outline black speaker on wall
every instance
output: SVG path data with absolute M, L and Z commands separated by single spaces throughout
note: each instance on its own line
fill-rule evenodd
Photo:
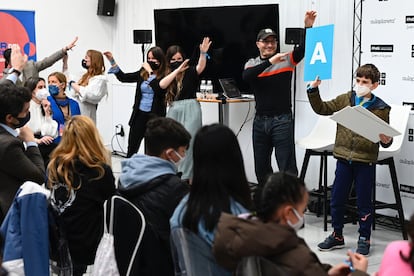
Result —
M 148 44 L 152 43 L 152 30 L 133 30 L 133 40 L 134 44 Z
M 301 28 L 286 28 L 285 31 L 285 44 L 290 45 L 296 45 L 303 44 L 305 37 L 305 29 Z
M 98 4 L 97 15 L 112 16 L 114 15 L 115 5 L 115 0 L 98 0 Z

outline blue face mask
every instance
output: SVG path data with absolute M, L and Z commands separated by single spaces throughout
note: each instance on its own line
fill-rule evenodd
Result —
M 55 95 L 59 94 L 59 87 L 56 85 L 52 85 L 52 84 L 48 86 L 48 89 L 51 96 L 57 96 Z

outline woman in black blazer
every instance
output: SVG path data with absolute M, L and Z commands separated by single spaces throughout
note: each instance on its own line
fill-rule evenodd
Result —
M 118 80 L 122 82 L 136 82 L 137 84 L 135 97 L 132 114 L 129 123 L 130 128 L 128 140 L 128 146 L 127 157 L 130 157 L 138 151 L 142 140 L 144 136 L 147 122 L 152 118 L 158 116 L 165 116 L 166 112 L 165 96 L 166 90 L 160 88 L 159 82 L 166 74 L 167 69 L 165 56 L 163 50 L 159 47 L 156 46 L 149 49 L 147 53 L 147 62 L 144 62 L 140 70 L 135 72 L 127 73 L 123 72 L 116 63 L 111 52 L 104 52 L 104 54 L 110 62 L 112 66 L 108 73 L 114 73 Z

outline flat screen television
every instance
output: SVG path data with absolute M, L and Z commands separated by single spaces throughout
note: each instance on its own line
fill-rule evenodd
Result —
M 242 80 L 242 72 L 246 61 L 250 58 L 258 56 L 258 50 L 256 44 L 256 36 L 260 29 L 267 28 L 271 28 L 279 35 L 279 16 L 277 4 L 269 4 L 267 5 L 254 5 L 232 6 L 188 8 L 172 9 L 158 9 L 154 10 L 155 31 L 155 43 L 165 51 L 169 46 L 177 44 L 183 48 L 191 64 L 197 64 L 199 55 L 199 46 L 203 37 L 208 36 L 213 41 L 209 51 L 210 59 L 208 60 L 206 68 L 200 78 L 213 80 L 214 91 L 221 92 L 221 88 L 217 79 L 224 78 L 234 78 L 238 86 L 242 93 L 249 93 L 250 90 L 247 83 Z

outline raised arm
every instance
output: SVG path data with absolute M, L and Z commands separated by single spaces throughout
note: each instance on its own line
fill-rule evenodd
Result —
M 162 89 L 166 89 L 176 77 L 179 73 L 183 72 L 189 68 L 188 64 L 189 60 L 190 59 L 186 59 L 179 67 L 171 72 L 160 81 L 160 86 Z
M 317 16 L 317 12 L 312 10 L 305 12 L 304 25 L 305 23 L 305 28 L 311 28 L 313 25 Z
M 61 59 L 66 55 L 68 50 L 70 50 L 77 45 L 76 44 L 78 37 L 75 37 L 73 41 L 66 46 L 56 52 L 45 58 L 41 60 L 34 63 L 35 66 L 38 71 L 41 71 L 51 66 L 56 62 Z M 30 75 L 29 75 L 25 77 L 30 77 Z
M 198 75 L 200 75 L 204 70 L 206 66 L 206 63 L 208 55 L 207 53 L 212 42 L 209 37 L 204 37 L 202 42 L 199 46 L 200 52 L 198 63 L 196 66 L 196 70 Z

